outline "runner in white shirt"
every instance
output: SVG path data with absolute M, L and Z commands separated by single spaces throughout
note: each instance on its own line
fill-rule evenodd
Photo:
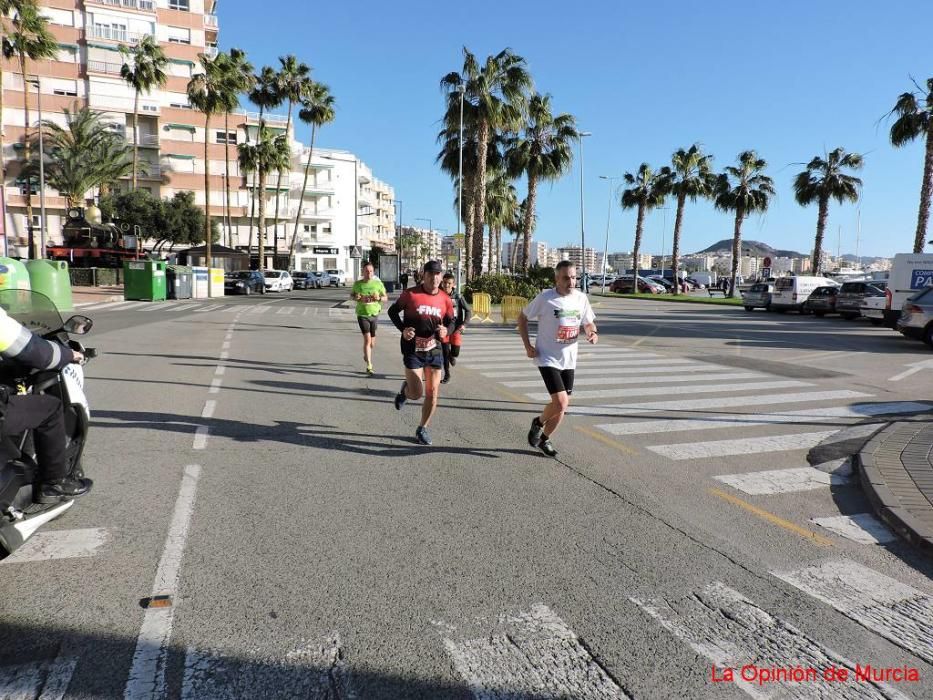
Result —
M 584 329 L 587 341 L 595 345 L 598 341 L 595 317 L 587 296 L 576 288 L 576 271 L 572 262 L 564 260 L 558 264 L 555 271 L 555 288 L 543 291 L 525 307 L 518 319 L 518 329 L 529 358 L 534 358 L 552 399 L 539 416 L 534 418 L 528 434 L 528 443 L 553 458 L 558 452 L 549 440 L 559 426 L 569 405 L 569 397 L 572 392 L 580 328 Z M 528 320 L 537 320 L 538 326 L 535 346 L 530 343 L 528 332 Z

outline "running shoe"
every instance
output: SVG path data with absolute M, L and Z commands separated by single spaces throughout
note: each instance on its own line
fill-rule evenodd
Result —
M 537 416 L 533 420 L 527 437 L 529 445 L 534 448 L 538 447 L 543 434 L 543 426 Z
M 396 410 L 400 410 L 407 400 L 405 395 L 405 391 L 407 382 L 403 382 L 400 392 L 395 396 L 394 403 Z
M 431 439 L 425 427 L 420 425 L 416 430 L 416 439 L 420 444 L 429 446 L 432 445 Z
M 456 366 L 457 358 L 453 356 L 452 355 L 449 359 L 449 362 L 451 366 Z
M 547 456 L 551 457 L 555 457 L 558 453 L 548 437 L 542 435 L 540 442 L 538 444 L 538 448 Z
M 368 364 L 366 368 L 366 371 L 369 376 L 373 376 L 375 373 L 372 364 Z
M 449 372 L 445 372 L 444 376 L 441 381 L 442 384 L 446 384 L 450 382 L 451 378 L 451 374 Z

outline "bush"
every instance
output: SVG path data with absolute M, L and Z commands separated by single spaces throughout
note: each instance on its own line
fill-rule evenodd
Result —
M 526 276 L 515 277 L 503 274 L 485 274 L 476 278 L 466 285 L 464 293 L 468 300 L 472 302 L 472 296 L 474 292 L 489 293 L 493 304 L 501 303 L 503 297 L 512 295 L 532 299 L 543 289 L 553 286 L 553 268 L 536 268 L 537 274 Z M 545 275 L 543 271 L 550 271 L 550 275 Z

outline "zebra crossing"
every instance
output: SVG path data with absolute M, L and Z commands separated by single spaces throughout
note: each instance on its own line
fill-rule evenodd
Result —
M 922 413 L 933 410 L 933 405 L 914 401 L 874 401 L 869 391 L 822 387 L 804 379 L 788 379 L 766 371 L 735 367 L 688 357 L 677 357 L 611 343 L 589 346 L 581 342 L 570 415 L 577 420 L 597 419 L 590 427 L 614 438 L 631 436 L 643 451 L 669 459 L 672 465 L 714 472 L 725 459 L 733 467 L 748 463 L 748 469 L 729 474 L 710 474 L 710 480 L 752 497 L 806 492 L 851 484 L 848 474 L 806 465 L 806 452 L 813 447 L 874 434 L 878 426 L 863 420 L 879 416 Z M 537 369 L 525 353 L 518 335 L 512 330 L 472 328 L 466 337 L 460 364 L 537 404 L 550 400 Z M 885 527 L 868 512 L 837 521 L 828 513 L 810 520 L 813 525 L 860 544 L 885 542 Z M 761 471 L 762 460 L 772 468 Z
M 340 307 L 324 307 L 317 305 L 294 306 L 290 305 L 281 306 L 273 303 L 258 303 L 254 305 L 245 305 L 241 303 L 230 304 L 217 301 L 200 302 L 196 301 L 158 302 L 138 301 L 118 301 L 100 303 L 76 304 L 75 308 L 82 313 L 129 311 L 151 314 L 168 315 L 186 312 L 230 314 L 241 312 L 245 315 L 290 316 L 341 318 L 354 316 L 354 310 Z

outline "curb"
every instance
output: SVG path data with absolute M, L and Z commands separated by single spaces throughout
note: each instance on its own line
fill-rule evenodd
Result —
M 890 488 L 875 457 L 878 450 L 886 443 L 905 447 L 910 438 L 896 437 L 900 424 L 895 421 L 873 436 L 853 458 L 853 466 L 858 473 L 860 482 L 876 514 L 902 538 L 928 553 L 933 553 L 933 528 L 917 520 Z

